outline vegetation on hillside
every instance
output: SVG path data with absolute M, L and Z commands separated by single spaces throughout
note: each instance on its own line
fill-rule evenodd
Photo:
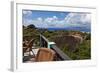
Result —
M 58 31 L 57 30 L 51 31 L 46 30 L 46 29 L 44 30 L 38 29 L 33 25 L 32 24 L 28 26 L 23 26 L 23 42 L 24 40 L 28 40 L 28 41 L 33 38 L 34 40 L 35 38 L 35 42 L 33 42 L 37 45 L 35 46 L 39 46 L 40 45 L 39 40 L 40 42 L 39 35 L 41 32 L 43 36 L 44 35 L 49 41 L 51 41 L 55 42 L 58 47 L 67 55 L 72 59 L 75 60 L 90 59 L 91 57 L 91 34 L 89 33 L 78 31 L 74 31 L 70 30 L 70 31 L 65 30 L 67 31 L 62 30 Z M 77 36 L 79 37 L 76 37 Z M 83 39 L 80 39 L 81 38 Z

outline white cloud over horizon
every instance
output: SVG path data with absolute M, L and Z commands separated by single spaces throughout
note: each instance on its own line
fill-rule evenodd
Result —
M 25 24 L 26 26 L 30 24 L 33 24 L 37 27 L 46 27 L 44 28 L 53 27 L 60 27 L 61 28 L 73 26 L 74 27 L 75 26 L 82 27 L 82 26 L 86 27 L 90 27 L 91 21 L 91 14 L 87 13 L 70 13 L 66 15 L 65 18 L 64 18 L 61 20 L 56 16 L 49 17 L 45 18 L 39 17 L 35 19 L 25 19 L 27 18 L 23 19 L 24 26 Z M 30 11 L 27 11 L 25 12 L 22 13 L 28 16 L 32 14 L 32 12 Z
M 90 24 L 91 22 L 91 14 L 87 14 L 77 13 L 71 13 L 67 15 L 65 19 L 67 22 L 67 23 L 72 24 L 81 24 L 79 25 L 83 24 L 87 24 L 86 23 Z

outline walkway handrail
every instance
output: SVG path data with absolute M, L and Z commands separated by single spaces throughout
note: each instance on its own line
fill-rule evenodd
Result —
M 41 37 L 47 42 L 49 42 L 48 38 L 47 40 L 45 36 L 44 38 L 44 36 L 40 34 L 40 38 Z
M 56 52 L 62 60 L 72 60 L 62 51 L 54 44 L 55 45 L 51 45 L 51 48 L 56 51 Z
M 71 60 L 65 53 L 54 44 L 50 45 L 50 48 L 53 49 L 61 60 Z M 40 34 L 40 40 L 41 44 L 40 42 L 41 47 L 47 47 L 49 40 L 47 38 Z

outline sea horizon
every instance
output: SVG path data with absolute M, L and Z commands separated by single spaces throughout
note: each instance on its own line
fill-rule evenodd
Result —
M 73 27 L 63 28 L 51 27 L 49 28 L 37 28 L 40 29 L 46 29 L 50 31 L 57 31 L 61 30 L 64 31 L 62 30 L 68 31 L 66 30 L 71 31 L 76 31 L 87 32 L 91 32 L 91 29 L 86 28 L 84 27 L 85 28 L 81 27 Z

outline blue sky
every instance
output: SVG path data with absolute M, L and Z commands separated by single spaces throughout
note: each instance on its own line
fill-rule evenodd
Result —
M 45 19 L 45 18 L 52 17 L 52 16 L 57 16 L 59 19 L 64 19 L 66 15 L 68 14 L 68 12 L 56 12 L 54 11 L 52 12 L 52 11 L 32 11 L 32 10 L 29 11 L 29 10 L 24 10 L 23 12 L 28 12 L 28 13 L 31 13 L 31 15 L 30 16 L 28 16 L 27 15 L 23 13 L 23 18 L 34 19 L 41 17 L 41 18 Z M 31 11 L 31 12 L 30 11 Z M 31 12 L 32 12 L 32 13 Z
M 57 28 L 55 27 L 60 28 L 75 27 L 82 27 L 90 29 L 91 23 L 91 14 L 90 13 L 86 13 L 80 12 L 82 13 L 76 12 L 64 12 L 50 11 L 43 11 L 29 10 L 24 10 L 22 11 L 23 17 L 22 15 L 23 22 L 22 20 L 23 25 L 28 26 L 26 25 L 33 24 L 37 27 L 44 28 Z

